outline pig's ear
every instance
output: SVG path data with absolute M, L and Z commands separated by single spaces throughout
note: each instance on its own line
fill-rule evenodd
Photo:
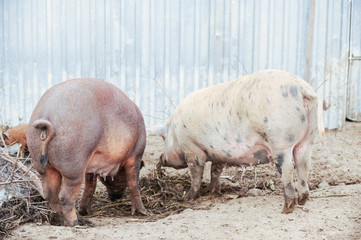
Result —
M 155 126 L 150 126 L 146 128 L 147 134 L 149 136 L 161 136 L 163 139 L 164 141 L 165 137 L 166 129 L 165 125 L 153 125 Z
M 4 134 L 3 132 L 3 136 L 4 140 L 10 138 L 10 133 L 6 132 Z

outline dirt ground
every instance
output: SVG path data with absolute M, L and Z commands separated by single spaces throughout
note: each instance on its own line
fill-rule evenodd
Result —
M 326 142 L 325 147 L 318 141 L 314 144 L 313 157 L 313 164 L 309 180 L 311 200 L 307 202 L 305 206 L 297 206 L 292 214 L 282 214 L 283 200 L 283 191 L 280 182 L 280 175 L 273 164 L 269 164 L 257 167 L 255 176 L 255 169 L 248 169 L 241 180 L 241 169 L 233 167 L 226 168 L 222 174 L 222 185 L 232 185 L 241 186 L 244 191 L 238 194 L 225 192 L 220 196 L 206 195 L 201 196 L 198 200 L 188 203 L 191 207 L 178 214 L 171 215 L 163 218 L 148 216 L 144 217 L 138 216 L 102 217 L 89 217 L 95 226 L 69 227 L 52 226 L 46 223 L 29 223 L 16 228 L 6 239 L 153 239 L 330 239 L 361 239 L 361 123 L 346 122 L 343 131 L 328 131 L 325 138 Z M 148 137 L 146 152 L 144 158 L 146 166 L 140 174 L 144 177 L 151 176 L 163 145 L 161 138 L 157 137 Z M 167 169 L 167 174 L 183 174 L 185 170 L 178 171 Z M 209 182 L 209 165 L 205 172 L 204 182 Z M 232 176 L 239 180 L 233 182 L 229 181 Z M 99 183 L 97 191 L 103 191 Z

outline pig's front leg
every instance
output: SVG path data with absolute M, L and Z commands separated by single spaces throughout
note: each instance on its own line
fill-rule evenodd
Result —
M 208 187 L 208 191 L 209 191 L 212 193 L 220 194 L 221 189 L 220 188 L 220 176 L 223 170 L 224 164 L 219 163 L 215 163 L 213 162 L 211 166 L 211 179 L 210 183 Z

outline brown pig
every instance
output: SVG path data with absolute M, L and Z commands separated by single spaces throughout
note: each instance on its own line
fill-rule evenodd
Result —
M 28 136 L 28 147 L 36 170 L 40 173 L 44 192 L 44 196 L 61 221 L 61 225 L 72 226 L 79 224 L 75 208 L 75 203 L 83 182 L 85 181 L 84 193 L 79 206 L 79 212 L 83 215 L 89 213 L 93 193 L 96 187 L 97 175 L 101 178 L 107 188 L 110 199 L 115 200 L 121 197 L 124 190 L 128 187 L 132 203 L 132 215 L 136 211 L 143 214 L 147 213 L 142 203 L 138 183 L 141 164 L 146 142 L 146 135 L 143 117 L 137 106 L 117 87 L 105 81 L 98 79 L 74 79 L 55 85 L 44 93 L 34 110 L 29 123 Z
M 224 164 L 239 166 L 253 166 L 270 162 L 275 162 L 278 170 L 282 175 L 282 181 L 284 188 L 285 204 L 283 210 L 284 214 L 292 212 L 296 203 L 304 204 L 310 195 L 307 181 L 310 165 L 313 142 L 317 135 L 323 137 L 324 133 L 322 105 L 322 100 L 307 82 L 287 72 L 276 70 L 264 70 L 241 78 L 194 92 L 182 101 L 164 125 L 157 128 L 149 129 L 150 134 L 160 134 L 165 141 L 165 148 L 160 160 L 162 165 L 177 168 L 189 167 L 191 179 L 191 188 L 187 195 L 191 199 L 198 197 L 202 178 L 205 161 L 212 161 L 210 191 L 219 190 L 219 178 Z M 296 187 L 293 180 L 293 174 L 294 164 L 298 172 L 298 181 Z
M 20 157 L 24 157 L 25 150 L 26 146 L 26 135 L 28 127 L 28 124 L 24 124 L 16 127 L 11 128 L 2 133 L 3 138 L 6 145 L 9 146 L 17 143 L 21 145 L 20 150 Z

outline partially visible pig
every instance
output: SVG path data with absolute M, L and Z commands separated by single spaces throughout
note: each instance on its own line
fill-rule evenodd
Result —
M 6 145 L 6 146 L 10 146 L 14 144 L 20 144 L 20 157 L 24 157 L 24 155 L 26 147 L 26 135 L 28 127 L 28 124 L 24 124 L 19 126 L 11 128 L 2 133 L 2 136 Z M 3 145 L 1 141 L 0 140 L 0 144 Z
M 146 135 L 144 121 L 141 113 L 137 106 L 120 90 L 115 86 L 105 81 L 98 79 L 74 79 L 56 85 L 46 91 L 35 108 L 31 117 L 27 143 L 36 170 L 40 173 L 45 197 L 49 202 L 51 207 L 60 218 L 62 225 L 71 226 L 79 224 L 75 208 L 75 203 L 83 182 L 85 181 L 84 193 L 79 206 L 79 211 L 82 215 L 89 213 L 93 194 L 96 187 L 97 174 L 108 189 L 109 198 L 113 201 L 121 197 L 126 187 L 128 186 L 132 203 L 132 215 L 137 211 L 143 214 L 147 213 L 142 203 L 138 183 L 141 164 L 146 142 Z
M 311 159 L 312 145 L 317 134 L 323 139 L 324 131 L 322 111 L 322 100 L 307 82 L 287 72 L 276 70 L 265 70 L 228 82 L 197 91 L 191 94 L 181 102 L 164 126 L 149 129 L 149 134 L 160 134 L 165 141 L 165 149 L 160 159 L 161 165 L 177 168 L 189 167 L 191 180 L 191 188 L 187 194 L 188 198 L 193 199 L 198 196 L 202 179 L 204 164 L 208 161 L 212 161 L 210 188 L 212 192 L 220 189 L 219 178 L 224 164 L 239 166 L 252 166 L 274 161 L 282 177 L 284 188 L 285 204 L 283 210 L 284 214 L 292 212 L 296 203 L 304 205 L 309 196 L 308 177 Z M 295 189 L 293 174 L 294 163 L 298 173 L 298 181 Z

